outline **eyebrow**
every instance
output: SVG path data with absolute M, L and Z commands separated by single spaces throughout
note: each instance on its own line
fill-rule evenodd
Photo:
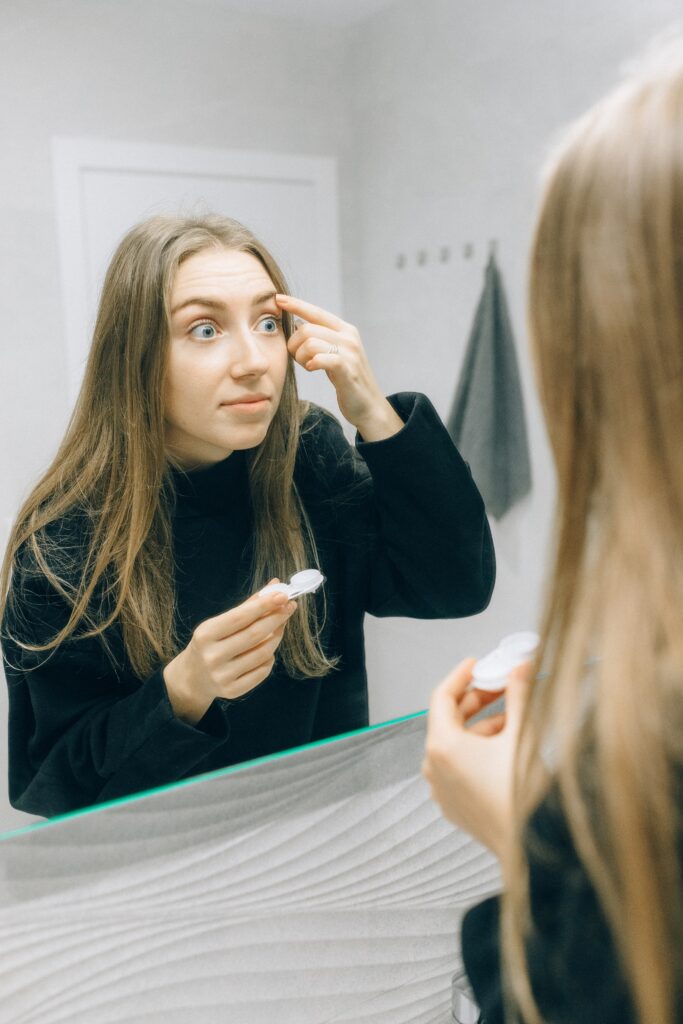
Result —
M 195 296 L 188 299 L 171 309 L 171 314 L 174 315 L 186 307 L 193 305 L 198 305 L 213 309 L 223 310 L 228 308 L 227 304 L 212 297 L 199 296 Z M 252 299 L 251 304 L 253 308 L 266 302 L 273 299 L 277 293 L 275 290 L 259 294 Z

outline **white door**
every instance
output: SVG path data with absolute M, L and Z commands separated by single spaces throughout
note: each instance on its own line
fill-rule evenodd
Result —
M 336 168 L 334 159 L 214 149 L 101 142 L 79 139 L 54 139 L 53 148 L 60 257 L 67 344 L 69 398 L 73 401 L 80 385 L 104 273 L 118 241 L 133 224 L 155 213 L 223 213 L 243 222 L 266 244 L 284 271 L 292 293 L 341 315 L 337 212 Z M 300 395 L 336 411 L 333 390 L 322 373 L 309 374 L 297 367 Z

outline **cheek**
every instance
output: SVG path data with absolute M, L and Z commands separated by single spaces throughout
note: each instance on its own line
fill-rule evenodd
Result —
M 164 402 L 165 418 L 172 423 L 186 419 L 189 415 L 196 416 L 198 410 L 206 409 L 207 388 L 206 371 L 193 359 L 177 352 L 171 354 L 167 369 L 164 393 Z

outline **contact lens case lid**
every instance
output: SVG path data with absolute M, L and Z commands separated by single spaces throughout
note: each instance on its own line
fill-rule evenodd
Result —
M 537 634 L 530 631 L 511 634 L 502 639 L 497 647 L 491 652 L 476 662 L 471 673 L 474 687 L 483 690 L 495 691 L 505 689 L 509 673 L 518 665 L 522 663 L 532 656 L 538 646 L 539 638 Z
M 326 578 L 316 569 L 306 569 L 293 574 L 290 578 L 289 583 L 277 583 L 268 585 L 259 592 L 259 596 L 264 596 L 270 593 L 279 592 L 285 593 L 290 599 L 313 592 L 319 588 Z
M 522 656 L 530 655 L 534 653 L 539 643 L 539 637 L 537 633 L 530 631 L 521 631 L 509 635 L 503 638 L 499 643 L 498 647 Z

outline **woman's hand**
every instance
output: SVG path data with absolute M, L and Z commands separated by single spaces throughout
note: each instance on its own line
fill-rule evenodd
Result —
M 398 432 L 404 424 L 377 385 L 358 331 L 354 326 L 316 306 L 290 296 L 276 294 L 276 301 L 280 307 L 304 321 L 298 325 L 288 340 L 288 348 L 292 357 L 308 371 L 324 370 L 335 389 L 341 413 L 359 432 L 366 442 L 384 439 Z
M 286 623 L 297 606 L 281 592 L 264 596 L 254 595 L 237 607 L 201 623 L 197 626 L 189 643 L 164 669 L 163 675 L 175 715 L 193 724 L 201 718 L 216 697 L 233 699 L 247 693 L 268 677 L 273 668 L 275 652 L 281 641 Z
M 514 758 L 524 709 L 529 695 L 531 663 L 526 663 L 513 671 L 508 678 L 505 713 L 480 720 L 468 728 L 467 720 L 502 694 L 467 689 L 475 660 L 471 658 L 460 663 L 434 691 L 430 705 L 423 774 L 430 786 L 432 798 L 438 803 L 445 817 L 471 834 L 500 857 L 511 825 L 511 807 Z

